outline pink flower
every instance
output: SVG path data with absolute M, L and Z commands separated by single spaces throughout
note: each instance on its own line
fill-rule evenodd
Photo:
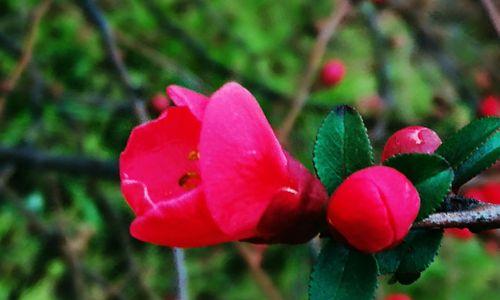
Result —
M 168 86 L 167 93 L 177 106 L 168 108 L 158 119 L 136 127 L 132 132 L 126 147 L 120 158 L 120 170 L 123 194 L 136 216 L 130 228 L 132 235 L 140 240 L 160 245 L 180 247 L 197 247 L 238 240 L 248 240 L 265 243 L 294 243 L 305 242 L 318 233 L 320 222 L 324 217 L 324 208 L 327 198 L 326 192 L 318 180 L 283 150 L 257 102 L 251 94 L 237 83 L 228 83 L 209 97 L 178 86 Z

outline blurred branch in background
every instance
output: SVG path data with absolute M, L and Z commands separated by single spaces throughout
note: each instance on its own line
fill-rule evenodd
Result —
M 74 252 L 74 248 L 70 246 L 72 240 L 66 233 L 64 228 L 60 222 L 50 224 L 45 221 L 36 214 L 26 208 L 21 198 L 11 189 L 6 185 L 10 177 L 15 170 L 11 167 L 5 167 L 0 174 L 0 196 L 5 199 L 10 200 L 14 206 L 27 220 L 29 229 L 37 235 L 42 243 L 47 247 L 55 249 L 54 257 L 60 255 L 70 271 L 68 275 L 72 278 L 72 291 L 65 291 L 71 293 L 74 299 L 85 299 L 86 291 L 81 284 L 81 280 L 84 278 L 98 285 L 109 299 L 126 299 L 121 293 L 121 289 L 111 284 L 102 276 L 81 263 L 77 253 Z M 27 274 L 26 280 L 20 280 L 20 286 L 14 288 L 10 294 L 10 299 L 17 299 L 25 288 L 27 284 L 33 284 L 38 280 L 31 276 L 44 276 L 36 272 L 33 274 Z M 49 260 L 44 256 L 42 263 L 48 264 Z M 48 253 L 41 252 L 42 256 Z M 47 270 L 41 270 L 42 274 Z M 54 251 L 48 251 L 50 254 Z M 36 264 L 33 268 L 37 268 Z
M 253 245 L 250 245 L 242 243 L 234 243 L 235 248 L 237 249 L 246 263 L 250 269 L 252 275 L 256 282 L 267 297 L 267 299 L 274 300 L 283 300 L 283 297 L 277 288 L 273 283 L 271 279 L 267 273 L 262 269 L 260 260 L 257 253 L 252 250 Z
M 392 7 L 402 18 L 412 32 L 417 46 L 419 47 L 422 52 L 427 53 L 434 59 L 440 68 L 442 73 L 447 77 L 450 82 L 455 88 L 461 100 L 467 103 L 472 111 L 476 112 L 479 102 L 479 98 L 474 89 L 469 86 L 464 77 L 462 72 L 452 57 L 443 48 L 439 37 L 433 32 L 432 28 L 425 23 L 422 17 L 417 10 L 407 6 L 406 1 L 391 1 Z
M 131 237 L 126 229 L 128 225 L 123 221 L 111 202 L 103 192 L 98 183 L 94 179 L 90 179 L 87 185 L 87 190 L 94 200 L 101 213 L 107 221 L 106 223 L 109 229 L 119 246 L 120 251 L 123 253 L 126 259 L 130 280 L 137 283 L 141 298 L 148 299 L 154 299 L 155 297 L 153 293 L 145 282 L 144 276 L 134 256 L 131 241 Z
M 129 96 L 133 101 L 134 105 L 134 110 L 141 124 L 142 123 L 146 122 L 149 118 L 146 111 L 145 103 L 140 97 L 138 88 L 134 86 L 129 75 L 126 67 L 119 52 L 114 36 L 103 14 L 93 0 L 78 0 L 79 3 L 88 19 L 96 26 L 101 36 L 108 58 L 127 92 Z
M 371 132 L 371 137 L 375 142 L 383 139 L 386 135 L 388 119 L 395 102 L 389 75 L 387 52 L 387 47 L 388 43 L 386 38 L 381 31 L 377 14 L 377 12 L 371 3 L 364 3 L 360 9 L 361 13 L 364 15 L 372 43 L 373 52 L 375 63 L 375 76 L 377 84 L 377 91 L 384 104 L 384 111 L 377 121 Z
M 116 35 L 119 43 L 139 53 L 144 57 L 148 59 L 155 64 L 166 70 L 172 73 L 176 74 L 186 82 L 190 84 L 190 87 L 199 91 L 199 92 L 203 92 L 207 91 L 208 84 L 202 80 L 199 76 L 187 69 L 179 65 L 176 61 L 166 57 L 166 56 L 154 49 L 147 46 L 142 42 L 135 40 L 123 32 L 115 30 Z
M 6 80 L 0 88 L 0 117 L 2 116 L 6 99 L 11 91 L 14 90 L 22 74 L 30 62 L 32 57 L 34 47 L 37 39 L 40 23 L 43 17 L 48 10 L 53 0 L 44 0 L 33 11 L 31 23 L 29 31 L 25 39 L 20 55 L 19 61 Z M 9 48 L 13 53 L 18 52 L 14 44 L 11 44 Z M 7 42 L 6 44 L 9 44 L 7 39 L 1 38 L 2 43 Z
M 79 156 L 67 156 L 51 155 L 29 148 L 9 148 L 0 146 L 0 162 L 5 163 L 11 163 L 23 169 L 48 170 L 78 175 L 91 176 L 107 179 L 118 179 L 118 165 L 116 161 L 107 161 Z
M 333 36 L 341 22 L 351 10 L 351 5 L 348 0 L 339 0 L 332 11 L 326 22 L 319 32 L 310 53 L 308 62 L 304 75 L 300 78 L 298 88 L 292 103 L 292 107 L 286 116 L 278 132 L 278 137 L 281 143 L 285 145 L 297 119 L 305 104 L 310 94 L 311 88 L 314 83 L 316 77 L 322 60 L 329 42 Z
M 260 93 L 264 95 L 268 101 L 281 101 L 286 100 L 287 97 L 258 81 L 241 74 L 236 74 L 232 69 L 221 63 L 211 58 L 207 50 L 203 45 L 193 38 L 181 28 L 172 22 L 170 18 L 162 13 L 162 10 L 155 1 L 145 0 L 143 2 L 149 13 L 154 19 L 168 35 L 167 38 L 174 38 L 182 42 L 187 48 L 193 52 L 193 57 L 199 61 L 199 65 L 208 71 L 216 73 L 225 78 L 230 78 L 235 77 L 246 87 L 256 93 Z
M 189 300 L 188 287 L 188 274 L 187 269 L 185 263 L 185 254 L 183 249 L 177 248 L 173 248 L 173 252 L 175 264 L 177 272 L 178 286 L 178 290 L 179 300 Z
M 498 35 L 500 36 L 500 14 L 497 7 L 493 1 L 491 0 L 481 0 L 482 4 L 489 16 L 492 24 L 494 27 Z
M 70 174 L 91 176 L 95 178 L 101 178 L 118 180 L 118 164 L 114 161 L 105 161 L 78 156 L 79 157 L 49 155 L 32 149 L 20 148 L 12 148 L 0 147 L 0 162 L 9 163 L 22 167 L 26 170 L 35 169 L 50 171 L 56 171 Z M 500 210 L 498 205 L 488 205 L 478 210 L 478 202 L 467 202 L 457 207 L 452 205 L 444 206 L 444 210 L 422 221 L 418 226 L 437 227 L 441 228 L 454 227 L 473 227 L 479 225 L 496 228 L 500 227 Z M 449 201 L 461 201 L 462 198 L 457 196 L 446 199 Z M 450 214 L 445 214 L 449 212 L 453 212 Z

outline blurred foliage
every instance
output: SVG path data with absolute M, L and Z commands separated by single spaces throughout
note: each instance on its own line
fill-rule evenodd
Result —
M 210 93 L 227 80 L 260 83 L 252 89 L 273 125 L 278 126 L 289 108 L 288 102 L 295 92 L 319 26 L 332 8 L 330 1 L 281 0 L 277 1 L 249 0 L 101 0 L 97 2 L 114 33 L 133 82 L 142 97 L 147 100 L 173 83 Z M 176 276 L 171 250 L 138 242 L 129 237 L 127 227 L 133 217 L 121 196 L 117 182 L 54 173 L 48 171 L 17 168 L 0 194 L 0 299 L 99 299 L 123 297 L 127 299 L 150 298 L 174 299 L 176 292 Z M 0 122 L 0 146 L 26 146 L 59 155 L 67 154 L 115 160 L 125 145 L 128 134 L 137 121 L 131 107 L 131 99 L 110 63 L 102 40 L 96 28 L 86 17 L 77 1 L 54 0 L 41 22 L 32 60 L 15 89 L 9 94 Z M 421 124 L 431 126 L 446 135 L 467 123 L 474 115 L 476 99 L 462 99 L 456 85 L 442 69 L 436 59 L 419 46 L 415 37 L 416 28 L 394 10 L 379 8 L 377 12 L 382 33 L 386 39 L 387 68 L 395 103 L 390 115 L 387 133 L 407 124 Z M 458 68 L 460 80 L 478 97 L 499 90 L 500 50 L 497 37 L 479 1 L 407 1 L 407 10 L 437 35 L 442 51 Z M 326 89 L 317 83 L 292 135 L 290 149 L 307 167 L 312 167 L 311 154 L 315 134 L 329 107 L 341 103 L 363 106 L 363 101 L 377 95 L 376 58 L 367 22 L 356 9 L 343 23 L 329 46 L 326 58 L 340 58 L 346 63 L 347 75 L 339 86 Z M 384 285 L 379 288 L 380 295 L 392 291 L 406 291 L 418 299 L 489 299 L 500 294 L 500 256 L 487 254 L 479 240 L 466 242 L 446 240 L 439 258 L 417 283 L 409 287 Z M 260 299 L 264 297 L 242 258 L 231 244 L 186 251 L 192 299 Z M 311 263 L 311 250 L 308 245 L 290 246 L 276 245 L 266 250 L 263 266 L 286 299 L 305 299 Z M 0 4 L 0 81 L 5 80 L 15 67 L 32 19 L 33 10 L 41 0 L 2 0 Z M 493 83 L 479 87 L 474 79 L 485 72 Z M 365 122 L 373 127 L 379 115 L 368 111 Z M 48 228 L 37 228 L 34 220 L 42 222 Z M 266 89 L 274 91 L 280 99 L 265 93 Z M 380 151 L 381 142 L 377 142 L 375 151 Z

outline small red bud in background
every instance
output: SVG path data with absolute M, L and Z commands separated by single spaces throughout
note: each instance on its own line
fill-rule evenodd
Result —
M 438 135 L 432 130 L 428 128 L 420 126 L 411 126 L 402 129 L 394 133 L 387 141 L 384 147 L 382 155 L 382 161 L 384 161 L 390 157 L 397 154 L 410 153 L 426 153 L 428 154 L 432 153 L 440 146 L 442 142 Z
M 493 256 L 497 255 L 500 250 L 499 246 L 497 242 L 498 241 L 492 240 L 487 240 L 484 246 L 486 251 L 489 255 Z
M 338 231 L 352 246 L 361 251 L 369 253 L 377 252 L 395 246 L 400 243 L 407 234 L 418 213 L 420 205 L 420 200 L 418 192 L 411 182 L 401 173 L 395 169 L 383 166 L 374 166 L 355 172 L 344 181 L 332 195 L 327 212 L 328 222 L 332 231 Z
M 168 97 L 167 99 L 167 96 L 160 93 L 157 94 L 151 98 L 151 104 L 155 111 L 159 112 L 157 113 L 161 113 L 165 110 L 170 106 L 170 101 Z
M 373 0 L 371 1 L 375 4 L 381 5 L 379 4 L 384 4 L 385 2 L 385 0 Z
M 489 182 L 478 186 L 467 189 L 464 193 L 464 197 L 472 198 L 484 202 L 494 204 L 500 204 L 500 182 Z
M 374 95 L 366 97 L 360 99 L 356 104 L 356 108 L 361 115 L 370 117 L 374 117 L 378 116 L 382 114 L 385 108 L 385 105 L 381 97 L 377 95 Z
M 398 294 L 392 294 L 385 297 L 384 300 L 411 300 L 413 299 L 409 296 L 405 294 L 400 293 Z
M 462 240 L 468 240 L 472 239 L 474 235 L 469 229 L 465 228 L 447 228 L 445 231 L 445 235 L 451 237 Z
M 474 80 L 476 85 L 480 88 L 484 90 L 490 89 L 492 85 L 492 80 L 490 75 L 489 72 L 488 72 L 484 70 L 476 70 L 474 73 Z
M 486 117 L 491 116 L 500 117 L 500 97 L 494 95 L 490 95 L 482 100 L 480 104 L 479 110 L 479 114 L 482 116 Z
M 345 68 L 341 60 L 332 59 L 325 63 L 322 69 L 321 73 L 321 77 L 322 81 L 325 85 L 330 87 L 338 84 L 343 78 L 345 74 Z

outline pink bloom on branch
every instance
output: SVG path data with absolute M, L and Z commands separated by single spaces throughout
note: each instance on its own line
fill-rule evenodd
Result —
M 238 240 L 247 240 L 265 243 L 294 243 L 305 242 L 318 233 L 327 197 L 326 192 L 318 180 L 283 150 L 257 102 L 248 91 L 236 83 L 228 83 L 209 97 L 178 86 L 167 87 L 167 93 L 177 106 L 168 108 L 158 119 L 136 127 L 132 132 L 126 148 L 120 158 L 120 170 L 123 194 L 136 215 L 130 229 L 133 236 L 141 240 L 160 245 L 180 247 L 197 247 Z
M 428 128 L 420 126 L 410 126 L 399 130 L 389 137 L 384 147 L 382 155 L 382 161 L 384 161 L 390 157 L 398 154 L 409 153 L 421 153 L 432 154 L 440 146 L 442 142 L 438 135 L 432 130 Z

